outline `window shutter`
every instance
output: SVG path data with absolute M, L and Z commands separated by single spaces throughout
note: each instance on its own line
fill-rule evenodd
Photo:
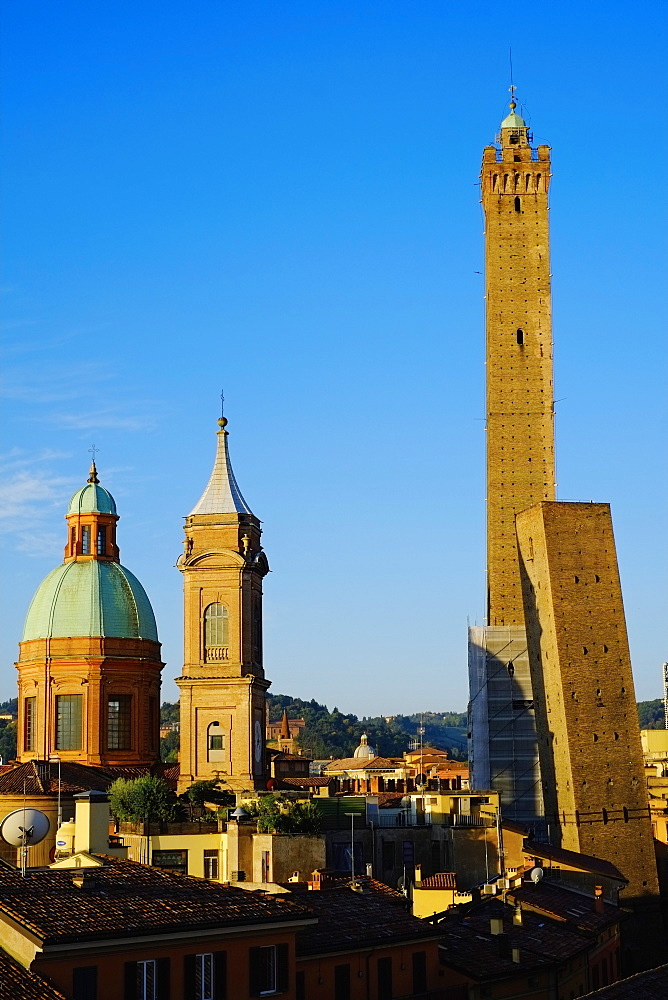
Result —
M 253 947 L 249 949 L 249 974 L 250 996 L 259 996 L 262 989 L 261 973 L 260 954 L 261 949 L 258 947 Z
M 73 994 L 74 1000 L 97 1000 L 97 966 L 86 966 L 84 967 L 75 967 L 73 971 Z
M 161 958 L 156 961 L 157 983 L 157 994 L 158 1000 L 169 1000 L 170 996 L 170 958 Z
M 213 992 L 214 1000 L 226 1000 L 227 996 L 227 955 L 226 951 L 213 952 L 213 962 L 214 990 Z
M 277 968 L 276 972 L 277 992 L 284 992 L 288 990 L 289 978 L 289 967 L 288 958 L 289 950 L 287 944 L 278 944 L 276 948 Z
M 126 962 L 124 970 L 124 1000 L 137 1000 L 137 962 Z
M 184 1000 L 197 1000 L 195 992 L 195 978 L 196 958 L 194 954 L 184 955 L 183 962 L 183 994 Z

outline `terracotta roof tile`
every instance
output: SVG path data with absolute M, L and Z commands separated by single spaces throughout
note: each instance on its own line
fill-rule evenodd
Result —
M 329 761 L 323 770 L 372 770 L 394 768 L 406 765 L 403 760 L 398 758 L 393 759 L 377 756 L 372 758 L 367 758 L 361 757 L 357 758 L 353 757 Z
M 298 957 L 350 949 L 377 947 L 420 939 L 441 937 L 441 929 L 433 927 L 407 913 L 404 900 L 398 901 L 376 893 L 358 893 L 346 887 L 310 892 L 307 899 L 300 895 L 300 899 L 318 919 L 318 923 L 299 930 L 296 937 L 296 951 Z
M 602 859 L 570 851 L 531 840 L 527 840 L 523 847 L 523 853 L 528 857 L 552 861 L 597 874 L 616 879 L 622 882 L 628 881 L 620 871 L 611 863 Z
M 61 792 L 72 794 L 93 789 L 105 792 L 117 777 L 133 778 L 148 774 L 153 774 L 162 777 L 170 784 L 174 784 L 178 778 L 178 766 L 159 763 L 149 766 L 93 766 L 76 762 L 62 761 L 60 767 Z M 59 784 L 59 766 L 57 761 L 41 761 L 33 760 L 7 768 L 0 773 L 0 794 L 15 794 L 24 792 L 24 781 L 26 794 L 30 796 L 50 795 L 57 793 Z
M 602 912 L 596 912 L 593 897 L 544 881 L 536 883 L 524 883 L 520 888 L 508 891 L 508 898 L 567 922 L 572 926 L 583 932 L 597 934 L 603 929 L 623 919 L 625 915 L 619 908 L 602 900 Z
M 421 880 L 421 884 L 416 884 L 414 888 L 421 889 L 449 889 L 456 890 L 456 875 L 453 873 L 438 873 Z
M 479 981 L 515 976 L 520 969 L 528 970 L 564 962 L 592 946 L 590 940 L 568 926 L 524 910 L 522 925 L 513 924 L 513 908 L 494 899 L 480 904 L 469 911 L 465 918 L 459 915 L 438 925 L 443 932 L 442 953 L 447 964 L 466 973 Z M 490 918 L 502 918 L 504 938 L 491 933 Z M 520 949 L 520 963 L 512 962 L 512 951 L 515 947 Z M 503 946 L 506 942 L 509 949 L 504 953 Z
M 651 970 L 640 973 L 584 996 L 593 1000 L 664 1000 L 668 995 L 668 964 Z
M 294 777 L 281 776 L 275 780 L 278 787 L 284 786 L 288 789 L 293 788 L 300 788 L 307 789 L 313 787 L 325 787 L 331 783 L 332 778 L 324 776 Z
M 16 869 L 0 867 L 0 912 L 12 917 L 46 943 L 112 938 L 169 931 L 302 919 L 309 916 L 297 902 L 286 896 L 268 896 L 127 861 L 104 859 L 108 862 L 102 867 L 84 870 L 84 885 L 78 888 L 73 881 L 74 869 L 37 869 L 23 879 Z
M 45 979 L 35 973 L 28 971 L 0 948 L 0 996 L 9 1000 L 67 1000 L 59 991 Z

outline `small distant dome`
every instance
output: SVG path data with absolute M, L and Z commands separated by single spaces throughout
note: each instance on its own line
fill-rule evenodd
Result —
M 501 123 L 501 128 L 505 129 L 506 128 L 514 129 L 519 128 L 525 128 L 526 126 L 524 119 L 513 110 Z
M 158 642 L 158 637 L 154 613 L 143 586 L 131 572 L 116 562 L 92 560 L 66 562 L 54 570 L 44 579 L 33 598 L 26 619 L 22 641 L 55 637 L 105 637 L 140 638 Z
M 68 515 L 83 513 L 99 513 L 117 515 L 116 505 L 113 496 L 103 487 L 96 483 L 89 482 L 75 493 L 71 499 L 68 510 Z
M 366 734 L 361 734 L 360 743 L 354 752 L 354 758 L 372 758 L 376 756 L 376 751 L 372 746 L 368 744 L 368 738 Z

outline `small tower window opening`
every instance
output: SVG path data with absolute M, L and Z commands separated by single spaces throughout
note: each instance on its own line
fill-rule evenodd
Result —
M 224 760 L 225 752 L 224 730 L 218 721 L 213 721 L 207 728 L 207 759 L 212 762 Z
M 81 548 L 82 554 L 90 554 L 91 548 L 91 530 L 90 526 L 85 526 L 82 528 L 81 539 Z
M 516 339 L 518 345 L 523 346 L 524 344 L 524 331 L 518 328 L 516 332 Z
M 213 603 L 206 608 L 204 614 L 204 643 L 208 658 L 216 658 L 215 650 L 221 650 L 229 645 L 229 613 L 227 607 L 220 603 Z M 218 658 L 227 658 L 221 653 Z
M 76 551 L 76 528 L 72 527 L 70 531 L 70 551 L 73 556 Z
M 24 700 L 24 751 L 35 751 L 35 734 L 36 712 L 36 697 L 29 697 Z
M 108 700 L 107 715 L 107 748 L 115 750 L 131 750 L 131 730 L 132 696 L 127 694 L 121 695 L 110 695 Z
M 519 196 L 516 196 L 514 200 L 514 206 L 515 212 L 520 213 L 521 211 L 521 200 Z
M 520 139 L 520 137 L 519 133 L 515 132 L 510 134 L 509 140 L 510 144 L 518 144 Z
M 97 542 L 96 551 L 98 555 L 102 555 L 106 554 L 106 527 L 99 527 L 97 533 Z
M 254 657 L 259 664 L 261 662 L 262 654 L 262 622 L 260 600 L 256 596 L 253 606 L 253 645 Z

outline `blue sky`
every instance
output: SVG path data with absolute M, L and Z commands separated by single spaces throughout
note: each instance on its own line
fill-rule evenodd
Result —
M 482 223 L 477 184 L 482 147 L 492 141 L 508 99 L 508 47 L 512 44 L 515 82 L 537 141 L 553 146 L 552 253 L 559 496 L 612 503 L 638 698 L 660 697 L 665 641 L 666 351 L 665 318 L 665 22 L 659 5 L 608 3 L 534 3 L 523 14 L 498 4 L 401 0 L 338 2 L 192 0 L 182 2 L 10 2 L 4 14 L 3 522 L 1 698 L 14 695 L 16 646 L 29 600 L 43 576 L 63 559 L 65 506 L 85 479 L 94 441 L 102 483 L 117 497 L 121 559 L 141 579 L 153 602 L 166 661 L 164 695 L 172 700 L 181 662 L 181 524 L 206 484 L 213 460 L 220 391 L 224 385 L 233 465 L 244 495 L 264 525 L 264 542 L 272 570 L 265 587 L 266 670 L 275 691 L 313 698 L 361 715 L 466 707 L 466 627 L 484 614 L 484 364 Z

